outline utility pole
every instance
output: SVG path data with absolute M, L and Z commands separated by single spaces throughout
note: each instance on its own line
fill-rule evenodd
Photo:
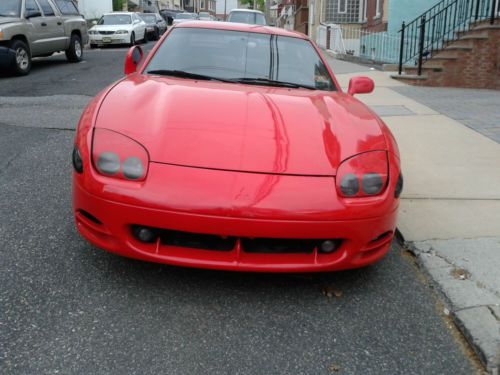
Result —
M 227 15 L 227 0 L 224 0 L 224 17 L 223 21 L 226 21 Z

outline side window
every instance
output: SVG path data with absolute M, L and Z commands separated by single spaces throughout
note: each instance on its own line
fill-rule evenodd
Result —
M 35 0 L 26 0 L 25 6 L 26 12 L 41 12 L 41 11 Z
M 45 16 L 54 16 L 55 14 L 54 10 L 48 1 L 49 0 L 38 0 L 38 2 L 40 5 L 42 9 Z
M 78 9 L 74 3 L 70 0 L 55 0 L 55 2 L 61 13 L 61 14 L 66 15 L 79 15 L 79 13 Z

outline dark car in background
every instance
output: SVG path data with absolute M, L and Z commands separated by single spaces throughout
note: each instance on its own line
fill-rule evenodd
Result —
M 173 19 L 175 18 L 177 14 L 185 12 L 182 10 L 176 10 L 168 9 L 164 9 L 159 11 L 160 14 L 164 19 L 167 23 L 168 26 L 171 26 L 173 23 Z
M 167 23 L 160 14 L 156 13 L 142 13 L 138 15 L 146 24 L 146 31 L 148 36 L 148 40 L 159 40 L 160 36 L 167 30 Z

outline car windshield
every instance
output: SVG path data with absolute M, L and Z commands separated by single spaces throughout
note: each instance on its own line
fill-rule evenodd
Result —
M 251 24 L 264 25 L 266 25 L 266 22 L 265 18 L 262 14 L 254 12 L 231 12 L 228 21 L 231 22 Z
M 131 17 L 130 15 L 122 14 L 115 14 L 113 15 L 105 15 L 99 20 L 98 25 L 122 25 L 131 24 Z
M 0 16 L 5 17 L 20 17 L 21 1 L 22 0 L 1 0 L 0 3 Z
M 141 18 L 147 23 L 156 23 L 156 19 L 155 15 L 141 15 Z
M 179 14 L 174 18 L 179 19 L 193 19 L 196 17 L 192 14 L 186 13 L 181 13 Z
M 266 34 L 212 29 L 192 28 L 178 28 L 173 30 L 161 45 L 146 68 L 146 73 L 182 76 L 186 78 L 197 78 L 193 75 L 203 76 L 207 79 L 216 79 L 239 83 L 294 87 L 299 86 L 313 89 L 333 91 L 337 90 L 328 71 L 314 47 L 308 40 L 298 38 Z
M 207 18 L 211 16 L 210 15 L 208 12 L 200 12 L 199 15 L 199 17 L 203 17 Z

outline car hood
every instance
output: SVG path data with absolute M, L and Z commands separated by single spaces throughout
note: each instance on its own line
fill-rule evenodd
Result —
M 136 140 L 148 150 L 151 161 L 176 165 L 204 168 L 275 174 L 334 176 L 339 163 L 353 155 L 372 150 L 385 150 L 387 146 L 377 117 L 366 107 L 351 96 L 341 93 L 256 86 L 140 75 L 133 75 L 118 83 L 108 94 L 101 105 L 95 126 L 116 131 Z
M 20 22 L 21 20 L 20 18 L 12 17 L 0 17 L 0 25 L 7 24 L 7 23 L 11 23 Z

